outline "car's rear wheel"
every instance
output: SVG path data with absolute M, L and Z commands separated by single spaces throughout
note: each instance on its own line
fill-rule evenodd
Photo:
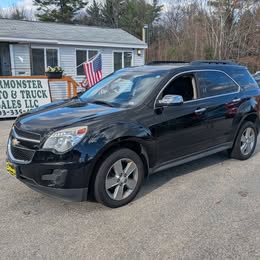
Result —
M 144 168 L 143 163 L 140 157 L 133 151 L 129 149 L 124 148 L 116 151 L 109 155 L 101 164 L 98 170 L 95 181 L 94 186 L 94 192 L 96 200 L 106 206 L 114 208 L 122 206 L 128 203 L 133 200 L 140 189 L 143 181 L 144 175 Z
M 232 158 L 233 158 L 241 160 L 245 160 L 251 157 L 255 149 L 257 141 L 257 130 L 256 125 L 252 122 L 247 121 L 243 124 L 240 129 L 233 147 L 230 154 Z

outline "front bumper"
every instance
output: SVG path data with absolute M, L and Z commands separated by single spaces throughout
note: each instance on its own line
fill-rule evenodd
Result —
M 27 181 L 20 179 L 23 183 L 24 183 L 29 187 L 34 190 L 41 193 L 46 194 L 50 196 L 57 197 L 67 201 L 75 201 L 77 202 L 86 201 L 88 196 L 88 188 L 71 189 L 67 189 L 53 188 L 43 186 L 31 183 Z
M 59 164 L 58 165 L 52 164 L 39 164 L 35 163 L 23 165 L 18 165 L 8 158 L 7 161 L 12 164 L 16 171 L 16 178 L 25 184 L 29 187 L 34 190 L 48 195 L 53 196 L 69 201 L 83 201 L 87 200 L 88 196 L 88 185 L 90 173 L 88 170 L 88 166 L 81 166 L 77 164 L 68 165 L 64 164 L 63 165 Z
M 11 132 L 8 142 L 7 151 L 7 161 L 15 168 L 16 174 L 16 178 L 18 179 L 31 188 L 37 191 L 71 201 L 82 201 L 87 200 L 88 191 L 88 187 L 90 180 L 93 167 L 93 161 L 83 149 L 74 149 L 67 153 L 61 155 L 39 149 L 39 140 L 28 138 L 28 134 L 20 131 L 18 135 L 14 129 Z

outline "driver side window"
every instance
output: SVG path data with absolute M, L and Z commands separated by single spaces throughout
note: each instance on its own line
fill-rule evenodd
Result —
M 197 99 L 197 94 L 196 83 L 195 78 L 193 74 L 186 74 L 176 78 L 172 81 L 169 84 L 163 91 L 162 95 L 162 99 L 165 95 L 179 95 L 183 97 L 184 102 Z

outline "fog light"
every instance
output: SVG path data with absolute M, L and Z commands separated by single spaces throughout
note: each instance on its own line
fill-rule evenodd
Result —
M 43 176 L 41 177 L 43 181 L 48 181 L 51 182 L 47 185 L 49 186 L 64 186 L 66 179 L 68 171 L 65 169 L 55 169 L 52 174 L 41 175 Z

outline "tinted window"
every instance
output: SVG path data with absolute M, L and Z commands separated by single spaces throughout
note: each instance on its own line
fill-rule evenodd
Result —
M 239 70 L 233 71 L 231 75 L 234 80 L 242 87 L 240 88 L 247 89 L 254 88 L 258 88 L 257 84 L 254 79 L 249 72 L 245 69 L 246 70 Z
M 208 97 L 213 96 L 230 93 L 238 91 L 238 87 L 228 76 L 221 72 L 210 71 L 207 71 L 203 72 L 198 72 L 197 74 L 200 87 L 200 93 L 201 97 Z

